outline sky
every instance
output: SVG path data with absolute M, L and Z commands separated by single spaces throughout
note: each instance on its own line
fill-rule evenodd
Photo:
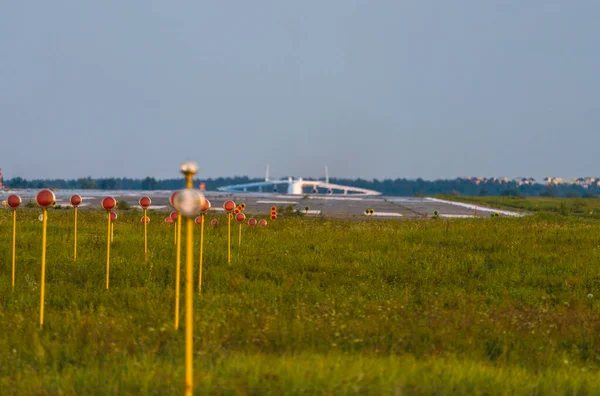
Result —
M 152 177 L 177 178 L 179 166 L 186 159 L 198 162 L 200 178 L 241 175 L 263 176 L 269 163 L 272 176 L 323 177 L 325 164 L 333 178 L 450 178 L 468 176 L 580 177 L 600 175 L 600 2 L 596 0 L 434 0 L 191 1 L 52 1 L 3 1 L 0 13 L 0 165 L 6 178 Z

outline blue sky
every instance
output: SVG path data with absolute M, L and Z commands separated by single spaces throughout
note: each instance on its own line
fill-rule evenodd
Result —
M 240 175 L 261 176 L 269 163 L 272 175 L 323 176 L 323 167 L 328 164 L 331 176 L 372 178 L 421 177 L 428 179 L 473 175 L 492 176 L 574 176 L 600 175 L 598 156 L 600 144 L 600 2 L 595 0 L 563 1 L 546 0 L 364 1 L 341 0 L 200 2 L 196 1 L 122 1 L 83 2 L 59 1 L 5 2 L 0 13 L 0 165 L 6 177 L 56 178 L 127 176 L 177 177 L 179 163 L 190 158 L 200 165 L 200 177 Z

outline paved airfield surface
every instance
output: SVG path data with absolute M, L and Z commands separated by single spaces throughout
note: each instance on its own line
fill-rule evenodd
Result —
M 301 196 L 276 193 L 242 193 L 204 192 L 212 205 L 211 211 L 221 212 L 223 202 L 229 199 L 234 200 L 237 204 L 246 203 L 246 213 L 252 213 L 268 215 L 272 206 L 279 208 L 291 206 L 295 209 L 304 212 L 305 208 L 309 208 L 308 216 L 327 216 L 341 218 L 358 218 L 365 217 L 365 210 L 374 209 L 373 218 L 390 219 L 410 219 L 431 217 L 436 210 L 442 218 L 488 217 L 497 212 L 505 216 L 519 216 L 519 212 L 501 211 L 480 206 L 458 203 L 431 198 L 411 197 L 400 197 L 337 195 L 305 195 Z M 171 210 L 168 201 L 171 191 L 144 191 L 56 190 L 57 204 L 65 206 L 69 205 L 69 197 L 74 194 L 80 194 L 83 198 L 82 208 L 100 208 L 100 202 L 102 198 L 109 195 L 127 202 L 132 206 L 137 206 L 140 197 L 146 195 L 152 199 L 151 209 L 167 211 Z M 35 195 L 38 190 L 5 190 L 0 193 L 0 199 L 5 200 L 12 193 L 19 194 L 22 198 L 24 204 L 30 201 L 35 201 Z

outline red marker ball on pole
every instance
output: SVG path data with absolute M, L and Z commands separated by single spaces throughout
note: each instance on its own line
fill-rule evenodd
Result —
M 276 220 L 277 218 L 277 216 L 275 215 L 271 215 L 270 219 L 271 217 L 271 220 Z
M 148 224 L 150 222 L 150 218 L 147 216 L 143 216 L 141 219 L 141 223 L 144 224 Z
M 149 197 L 145 196 L 139 199 L 139 204 L 143 209 L 147 209 L 151 204 L 151 200 Z
M 197 225 L 201 225 L 202 223 L 202 216 L 199 216 L 195 218 L 195 224 Z
M 173 219 L 169 216 L 167 217 L 166 217 L 164 221 L 165 221 L 166 224 L 171 224 L 173 223 Z
M 250 218 L 248 221 L 248 225 L 251 227 L 255 227 L 257 224 L 257 220 L 254 218 Z
M 172 213 L 171 211 L 170 217 L 173 221 L 177 221 L 178 217 L 178 213 L 177 211 L 173 211 Z
M 235 218 L 238 223 L 242 223 L 244 222 L 246 218 L 245 214 L 241 213 L 238 213 L 235 217 Z
M 82 197 L 79 195 L 75 194 L 70 197 L 70 203 L 73 207 L 77 207 L 81 204 L 82 200 Z
M 102 208 L 108 211 L 115 209 L 116 205 L 116 200 L 112 197 L 109 196 L 104 198 L 101 203 Z
M 55 196 L 53 192 L 47 189 L 43 189 L 38 192 L 36 196 L 36 203 L 42 208 L 47 208 L 51 206 L 52 206 L 55 201 Z
M 170 195 L 169 200 L 169 202 L 172 207 L 175 208 L 175 199 L 176 197 L 179 193 L 179 191 L 175 191 Z
M 16 209 L 22 202 L 22 200 L 20 196 L 16 195 L 12 194 L 14 195 L 10 195 L 7 199 L 7 203 L 12 209 Z
M 213 226 L 217 226 L 218 224 L 218 220 L 216 219 L 212 219 L 211 221 L 211 225 Z
M 111 221 L 113 221 L 114 222 L 117 218 L 118 217 L 116 212 L 112 212 L 111 210 Z
M 205 213 L 211 208 L 211 204 L 209 200 L 208 199 L 204 199 L 202 202 L 201 212 L 204 213 Z
M 240 213 L 240 209 L 236 208 L 234 211 L 234 215 L 235 213 L 236 215 Z
M 55 201 L 55 196 L 53 192 L 47 189 L 41 189 L 36 195 L 36 203 L 43 209 L 42 214 L 42 261 L 41 266 L 40 311 L 40 326 L 43 326 L 44 318 L 45 285 L 46 250 L 47 240 L 46 242 L 47 218 L 47 208 L 53 205 Z M 17 215 L 15 211 L 13 215 Z
M 271 209 L 272 212 L 276 212 L 277 208 L 274 206 L 272 206 Z
M 223 204 L 223 208 L 228 212 L 230 212 L 234 210 L 236 206 L 234 201 L 230 200 L 228 200 Z
M 263 219 L 262 218 L 259 222 L 259 225 L 263 227 L 266 227 L 267 225 L 267 220 Z

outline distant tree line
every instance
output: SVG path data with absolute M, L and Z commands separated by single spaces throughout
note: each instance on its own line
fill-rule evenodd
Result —
M 110 190 L 172 190 L 184 188 L 185 184 L 182 178 L 158 180 L 152 177 L 147 177 L 143 179 L 121 178 L 91 178 L 91 177 L 75 179 L 36 179 L 28 180 L 20 177 L 4 180 L 5 186 L 9 188 L 30 189 L 42 188 L 65 189 L 87 189 Z M 239 184 L 255 182 L 265 180 L 249 178 L 245 177 L 235 177 L 208 179 L 202 180 L 198 179 L 193 182 L 197 188 L 200 182 L 205 183 L 207 190 L 214 190 L 219 187 L 235 184 Z
M 543 184 L 526 184 L 520 185 L 516 182 L 492 182 L 476 183 L 472 180 L 459 178 L 444 180 L 402 179 L 398 178 L 381 180 L 349 179 L 329 179 L 333 183 L 375 190 L 389 196 L 428 196 L 440 194 L 475 196 L 546 196 L 569 197 L 592 197 L 600 194 L 600 188 L 596 187 L 585 188 L 581 186 L 573 184 L 547 185 Z M 66 189 L 132 190 L 172 190 L 184 188 L 183 178 L 158 180 L 152 177 L 147 177 L 143 179 L 119 178 L 107 178 L 51 179 L 39 179 L 27 180 L 20 177 L 5 180 L 5 185 L 11 188 L 32 189 L 43 188 Z M 196 188 L 200 182 L 204 182 L 207 190 L 215 190 L 219 187 L 264 181 L 263 178 L 235 177 L 199 179 L 195 180 Z
M 573 197 L 592 197 L 600 194 L 600 188 L 587 188 L 573 184 L 548 185 L 544 184 L 524 184 L 520 185 L 516 182 L 498 182 L 490 181 L 482 183 L 476 183 L 471 180 L 462 178 L 430 181 L 419 178 L 417 179 L 386 179 L 381 181 L 376 179 L 371 181 L 360 179 L 331 179 L 332 183 L 342 184 L 375 190 L 390 196 L 430 196 L 440 194 L 474 196 L 520 196 Z

